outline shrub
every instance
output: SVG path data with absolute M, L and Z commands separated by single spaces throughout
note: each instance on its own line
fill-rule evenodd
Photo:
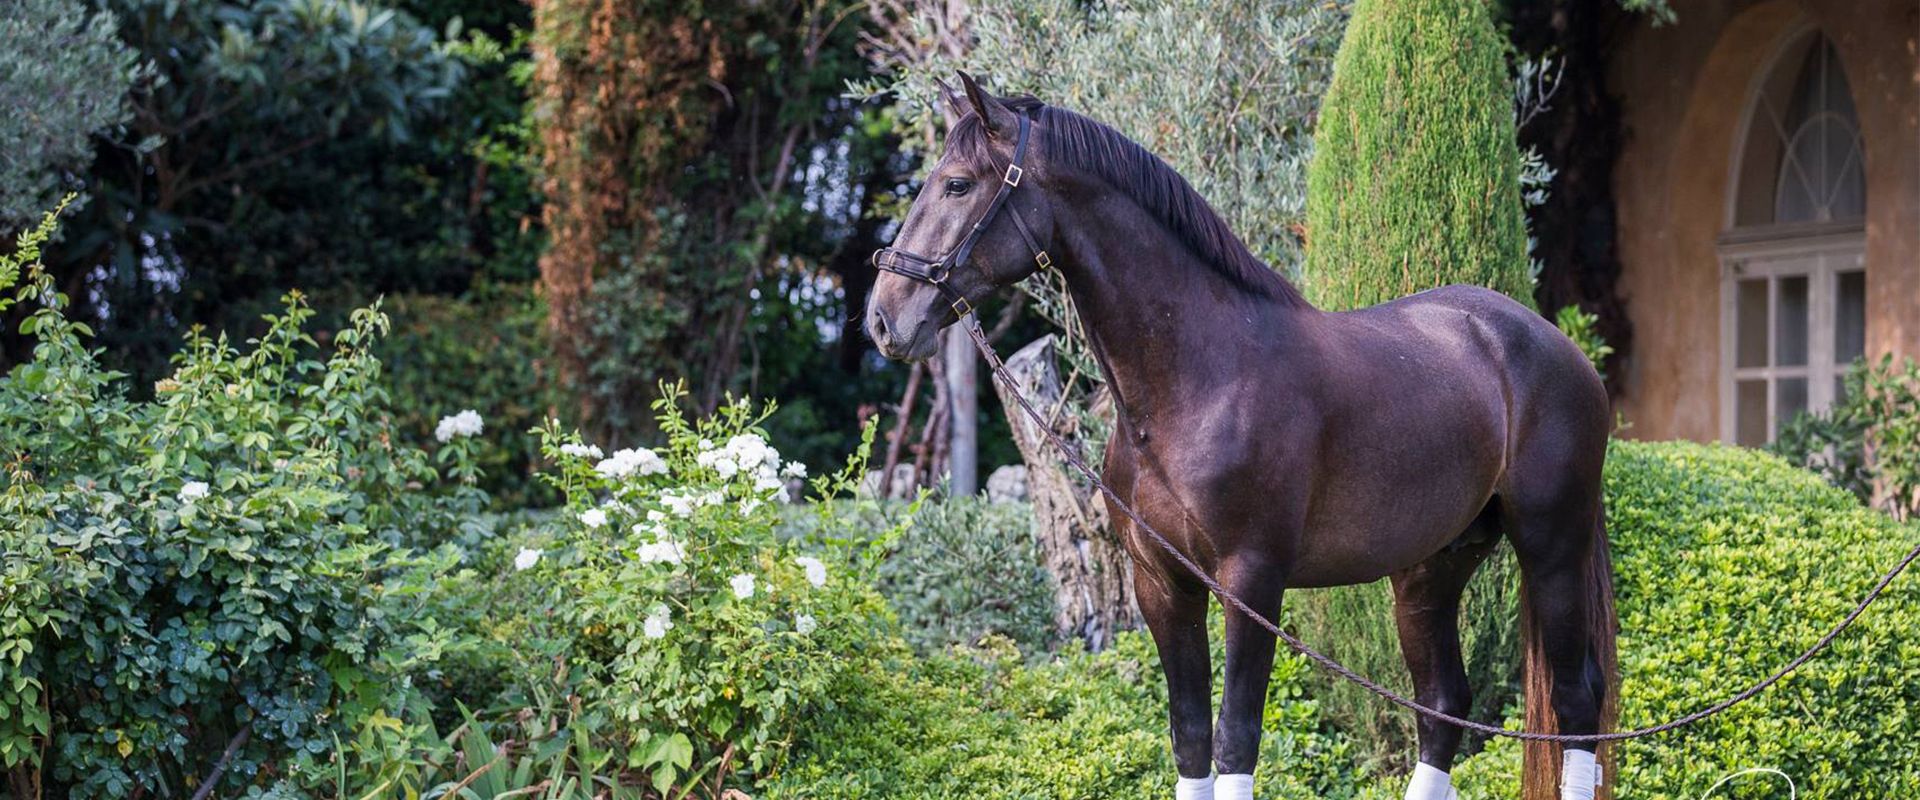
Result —
M 1367 306 L 1453 282 L 1491 287 L 1532 305 L 1518 150 L 1503 45 L 1484 4 L 1478 0 L 1359 0 L 1349 21 L 1315 131 L 1315 151 L 1307 179 L 1308 248 L 1300 284 L 1314 304 L 1334 310 Z M 1391 589 L 1384 583 L 1292 593 L 1288 600 L 1303 635 L 1365 673 L 1404 691 L 1409 688 L 1393 622 Z M 1500 712 L 1514 696 L 1518 646 L 1516 620 L 1517 572 L 1504 548 L 1471 583 L 1462 616 L 1476 713 Z M 1326 701 L 1327 716 L 1369 745 L 1369 760 L 1410 765 L 1414 729 L 1410 717 L 1382 714 L 1378 699 L 1345 681 L 1323 676 L 1315 679 L 1316 693 Z
M 132 116 L 127 93 L 151 75 L 151 65 L 137 64 L 137 53 L 116 37 L 117 19 L 112 11 L 78 0 L 15 0 L 0 21 L 0 107 L 9 110 L 0 120 L 0 185 L 0 233 L 10 233 L 31 225 L 68 180 L 64 174 L 87 163 L 93 151 L 92 135 L 116 129 Z
M 1490 287 L 1531 306 L 1532 282 L 1528 262 L 1514 117 L 1503 43 L 1482 0 L 1358 0 L 1346 30 L 1315 131 L 1315 154 L 1308 170 L 1308 247 L 1301 287 L 1315 304 L 1332 309 L 1359 308 L 1448 283 L 1467 283 Z
M 1391 587 L 1385 580 L 1364 585 L 1290 592 L 1286 598 L 1287 614 L 1305 641 L 1363 674 L 1409 697 L 1413 690 L 1399 646 Z M 1462 602 L 1461 629 L 1464 656 L 1473 697 L 1469 716 L 1476 720 L 1499 719 L 1519 700 L 1520 637 L 1518 623 L 1519 573 L 1510 548 L 1502 543 L 1471 581 Z M 1349 681 L 1316 668 L 1307 677 L 1310 695 L 1319 700 L 1324 718 L 1352 736 L 1360 760 L 1372 768 L 1394 771 L 1411 769 L 1416 752 L 1415 720 Z M 1469 737 L 1467 753 L 1479 748 L 1481 737 Z
M 489 423 L 489 435 L 475 442 L 475 456 L 481 469 L 481 484 L 500 510 L 557 504 L 558 496 L 535 476 L 541 464 L 537 438 L 530 431 L 561 405 L 554 378 L 548 371 L 544 305 L 527 284 L 481 284 L 460 299 L 415 294 L 390 297 L 384 306 L 393 318 L 393 332 L 376 347 L 397 414 L 395 425 L 412 442 L 428 442 L 439 419 L 466 409 L 477 410 Z
M 1622 727 L 1638 727 L 1665 721 L 1723 699 L 1783 665 L 1849 611 L 1884 569 L 1920 540 L 1920 529 L 1899 525 L 1773 455 L 1736 448 L 1690 444 L 1615 442 L 1606 472 L 1621 633 Z M 1920 640 L 1910 622 L 1917 594 L 1908 575 L 1826 653 L 1774 688 L 1740 707 L 1679 731 L 1620 745 L 1617 783 L 1622 797 L 1697 798 L 1718 778 L 1749 767 L 1778 768 L 1793 777 L 1805 798 L 1900 797 L 1920 792 L 1920 758 L 1911 745 L 1920 735 Z M 1515 796 L 1520 748 L 1500 739 L 1455 772 L 1463 796 Z M 1779 796 L 1779 785 L 1756 780 L 1733 797 Z
M 1034 544 L 1032 511 L 1027 504 L 994 504 L 977 497 L 914 504 L 878 503 L 869 506 L 858 520 L 847 520 L 852 527 L 883 531 L 907 522 L 877 567 L 874 585 L 897 616 L 903 638 L 919 652 L 933 654 L 954 645 L 973 645 L 991 633 L 1007 638 L 1028 653 L 1044 652 L 1052 643 L 1053 593 Z
M 1908 358 L 1896 366 L 1891 353 L 1877 363 L 1856 362 L 1846 374 L 1844 397 L 1830 411 L 1799 415 L 1787 425 L 1769 449 L 1825 477 L 1830 482 L 1904 520 L 1920 514 L 1920 365 Z
M 923 659 L 899 660 L 854 677 L 838 713 L 811 721 L 805 734 L 806 745 L 790 769 L 762 789 L 765 798 L 943 800 L 947 798 L 1131 798 L 1171 796 L 1175 773 L 1167 737 L 1164 681 L 1149 637 L 1126 631 L 1107 652 L 1089 655 L 1074 644 L 1058 658 L 1037 666 L 1025 666 L 1017 648 L 1005 638 L 990 637 L 979 648 L 961 647 Z M 1362 775 L 1354 772 L 1344 738 L 1321 732 L 1314 702 L 1305 698 L 1303 674 L 1310 666 L 1302 659 L 1283 654 L 1278 658 L 1266 713 L 1258 791 L 1260 797 L 1351 798 Z M 1222 641 L 1216 614 L 1214 642 Z
M 766 414 L 744 401 L 728 404 L 714 418 L 692 422 L 680 415 L 672 391 L 655 406 L 666 443 L 660 450 L 628 449 L 606 454 L 550 422 L 539 430 L 545 455 L 558 466 L 548 477 L 568 500 L 557 520 L 513 553 L 511 571 L 487 601 L 494 610 L 480 631 L 524 666 L 511 692 L 527 703 L 544 696 L 575 697 L 588 712 L 581 732 L 597 747 L 616 754 L 615 768 L 633 773 L 663 795 L 678 797 L 701 786 L 719 787 L 778 767 L 802 717 L 833 705 L 827 688 L 867 661 L 861 655 L 892 641 L 881 602 L 869 587 L 873 558 L 891 539 L 842 525 L 831 497 L 849 491 L 863 461 L 813 482 L 818 519 L 805 538 L 778 536 L 787 479 L 805 475 L 804 465 L 784 464 L 758 427 Z
M 1615 352 L 1613 347 L 1607 343 L 1598 330 L 1599 317 L 1595 314 L 1585 312 L 1578 305 L 1566 305 L 1555 314 L 1555 322 L 1558 329 L 1576 344 L 1601 375 L 1605 377 L 1605 360 Z
M 180 796 L 211 781 L 226 795 L 276 782 L 300 755 L 325 751 L 349 716 L 403 702 L 410 690 L 399 676 L 418 666 L 436 636 L 397 601 L 430 582 L 456 555 L 450 550 L 429 558 L 393 548 L 394 543 L 445 538 L 458 520 L 483 504 L 462 444 L 451 444 L 441 459 L 462 485 L 442 492 L 428 453 L 394 444 L 369 346 L 387 324 L 376 308 L 358 312 L 321 361 L 300 326 L 312 314 L 297 294 L 246 349 L 194 334 L 149 402 L 130 401 L 121 375 L 103 370 L 85 344 L 88 328 L 63 316 L 66 301 L 34 259 L 54 220 L 51 214 L 0 271 L 0 286 L 23 279 L 9 302 L 38 305 L 22 327 L 36 343 L 33 356 L 0 381 L 0 458 L 7 480 L 0 497 L 0 663 L 0 759 L 16 796 L 125 797 L 139 789 Z

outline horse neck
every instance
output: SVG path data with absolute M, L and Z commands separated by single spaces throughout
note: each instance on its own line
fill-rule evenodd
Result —
M 1208 392 L 1244 373 L 1247 358 L 1258 348 L 1264 360 L 1285 357 L 1270 346 L 1278 342 L 1305 340 L 1293 335 L 1315 315 L 1311 308 L 1253 294 L 1202 259 L 1160 220 L 1116 192 L 1096 192 L 1098 200 L 1064 217 L 1079 223 L 1063 225 L 1055 247 L 1062 274 L 1098 362 L 1124 414 L 1136 422 L 1179 405 L 1194 392 Z M 1263 362 L 1261 370 L 1284 369 L 1284 365 Z

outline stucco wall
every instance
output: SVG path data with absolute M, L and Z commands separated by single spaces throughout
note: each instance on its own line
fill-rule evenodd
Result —
M 1867 183 L 1866 245 L 1869 355 L 1891 351 L 1920 357 L 1920 55 L 1920 0 L 1678 0 L 1679 24 L 1659 28 L 1643 25 L 1630 33 L 1614 56 L 1610 88 L 1621 98 L 1628 137 L 1615 175 L 1623 272 L 1621 287 L 1636 333 L 1618 407 L 1631 426 L 1623 434 L 1634 438 L 1711 440 L 1720 436 L 1720 269 L 1715 242 L 1726 227 L 1734 155 L 1756 79 L 1769 67 L 1783 40 L 1810 23 L 1834 42 L 1855 97 L 1863 141 Z

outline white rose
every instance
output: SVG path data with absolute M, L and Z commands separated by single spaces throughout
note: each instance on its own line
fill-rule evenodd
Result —
M 643 624 L 643 634 L 650 639 L 661 639 L 675 626 L 671 621 L 671 612 L 665 605 L 655 605 Z
M 824 587 L 827 577 L 826 568 L 823 562 L 816 558 L 807 556 L 802 556 L 795 559 L 795 563 L 802 567 L 809 583 L 816 588 Z
M 680 564 L 684 560 L 685 554 L 684 548 L 679 543 L 664 539 L 660 539 L 654 542 L 642 545 L 639 549 L 637 554 L 642 563 L 661 563 Z
M 805 635 L 809 635 L 817 629 L 817 622 L 813 616 L 806 614 L 798 614 L 795 619 L 795 630 L 800 634 Z
M 538 563 L 542 555 L 542 550 L 530 548 L 522 548 L 517 554 L 513 562 L 516 571 L 524 571 L 533 567 Z
M 605 477 L 618 479 L 634 475 L 645 476 L 668 472 L 668 467 L 664 459 L 652 450 L 644 448 L 629 448 L 618 450 L 612 455 L 595 465 L 595 470 Z
M 734 594 L 737 599 L 749 599 L 755 592 L 755 578 L 749 574 L 737 574 L 730 579 L 730 585 Z
M 667 511 L 678 517 L 686 517 L 691 515 L 695 507 L 692 497 L 675 493 L 663 493 L 660 497 L 660 501 Z
M 607 515 L 600 509 L 595 508 L 583 512 L 578 516 L 581 522 L 590 528 L 599 528 L 606 524 L 607 520 Z
M 183 503 L 190 503 L 197 500 L 207 498 L 210 494 L 210 485 L 203 481 L 188 481 L 179 489 L 178 500 Z
M 442 418 L 438 423 L 435 430 L 435 436 L 438 441 L 444 443 L 456 437 L 466 437 L 480 434 L 484 427 L 483 419 L 476 411 L 468 409 L 451 416 Z
M 603 453 L 598 446 L 589 444 L 570 444 L 561 445 L 560 450 L 563 454 L 584 459 L 598 459 L 603 457 Z

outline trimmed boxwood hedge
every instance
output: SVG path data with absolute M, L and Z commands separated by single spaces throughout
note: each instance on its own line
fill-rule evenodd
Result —
M 1175 775 L 1167 732 L 1164 683 L 1150 639 L 1142 632 L 1126 632 L 1105 653 L 1089 655 L 1073 644 L 1057 658 L 1039 665 L 1026 664 L 1010 640 L 992 636 L 979 648 L 962 647 L 925 657 L 904 658 L 844 689 L 834 713 L 815 719 L 799 737 L 803 743 L 787 773 L 755 795 L 772 800 L 945 800 L 949 798 L 1048 800 L 1171 797 Z M 1354 798 L 1366 776 L 1357 771 L 1345 737 L 1327 732 L 1304 690 L 1305 659 L 1278 657 L 1261 747 L 1257 797 Z M 1215 662 L 1219 664 L 1220 618 L 1214 615 Z
M 1850 494 L 1763 452 L 1716 445 L 1614 442 L 1606 474 L 1622 635 L 1623 725 L 1637 727 L 1670 719 L 1738 691 L 1793 657 L 1847 612 L 1884 569 L 1920 539 L 1920 531 L 1862 507 Z M 1039 666 L 1024 664 L 1010 643 L 917 657 L 903 653 L 890 668 L 843 689 L 834 712 L 811 721 L 791 770 L 763 791 L 769 798 L 1088 798 L 1168 796 L 1173 775 L 1166 737 L 1163 681 L 1149 640 L 1129 633 L 1109 652 L 1094 657 L 1072 651 Z M 1802 798 L 1908 797 L 1920 792 L 1920 634 L 1912 624 L 1920 575 L 1903 578 L 1831 651 L 1753 702 L 1689 729 L 1622 746 L 1616 797 L 1698 799 L 1720 777 L 1759 766 L 1791 774 Z M 1279 658 L 1260 769 L 1260 797 L 1397 799 L 1406 778 L 1372 771 L 1364 743 L 1333 729 L 1299 658 Z M 1517 797 L 1520 748 L 1498 739 L 1454 770 L 1462 797 Z M 1714 798 L 1786 797 L 1779 778 L 1752 774 L 1719 789 Z M 1369 698 L 1346 713 L 1402 714 Z
M 1640 727 L 1678 717 L 1736 692 L 1786 663 L 1846 614 L 1882 573 L 1920 539 L 1920 531 L 1861 506 L 1855 497 L 1768 453 L 1729 447 L 1676 443 L 1615 442 L 1609 456 L 1607 484 L 1620 622 L 1623 727 Z M 1913 625 L 1920 574 L 1903 577 L 1831 650 L 1752 702 L 1683 730 L 1621 745 L 1617 796 L 1648 800 L 1699 798 L 1718 778 L 1749 768 L 1774 768 L 1793 776 L 1800 798 L 1912 797 L 1920 794 L 1920 631 Z M 1463 797 L 1516 797 L 1519 747 L 1502 740 L 1460 766 L 1456 773 Z M 1714 797 L 1787 797 L 1784 780 L 1754 774 L 1734 781 Z

